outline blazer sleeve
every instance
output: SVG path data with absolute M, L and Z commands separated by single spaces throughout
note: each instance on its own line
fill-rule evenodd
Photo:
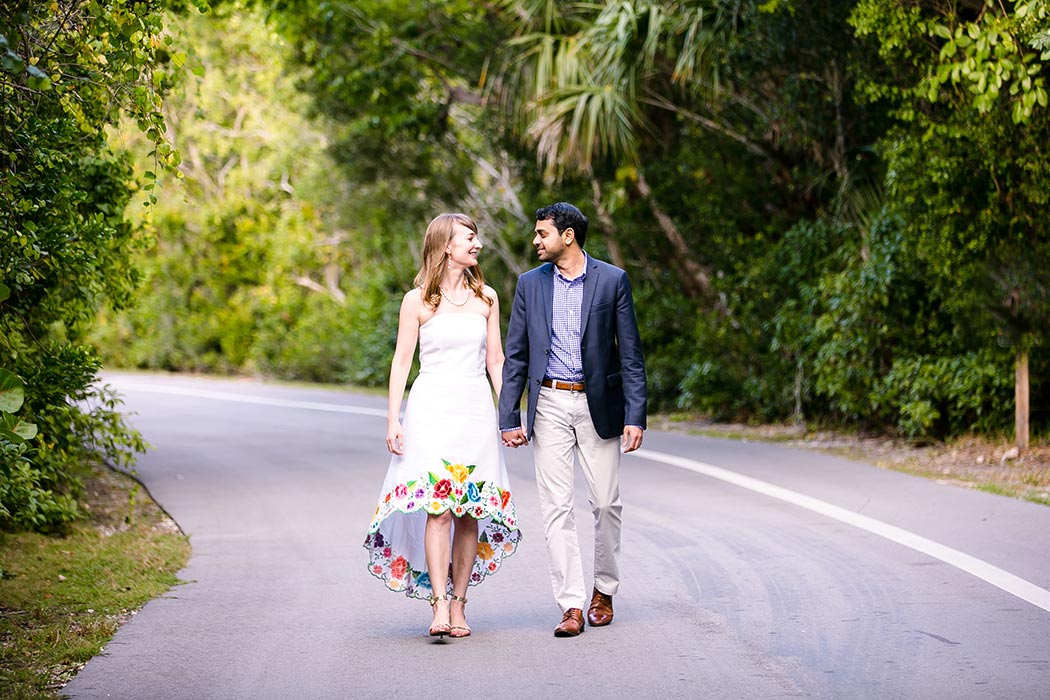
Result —
M 625 425 L 635 425 L 645 429 L 647 414 L 646 404 L 647 398 L 647 391 L 644 361 L 639 331 L 635 313 L 631 288 L 627 275 L 623 273 L 619 277 L 617 289 L 617 338 L 620 356 L 623 389 L 625 401 Z
M 499 399 L 499 429 L 504 430 L 512 430 L 523 426 L 520 414 L 520 401 L 528 381 L 529 343 L 524 284 L 520 276 L 517 283 L 509 322 L 505 347 L 505 359 L 503 369 L 503 381 Z

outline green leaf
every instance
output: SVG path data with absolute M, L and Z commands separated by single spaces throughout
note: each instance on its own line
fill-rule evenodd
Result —
M 0 303 L 8 299 L 10 295 L 10 288 L 5 285 L 0 281 Z
M 8 49 L 0 59 L 0 65 L 9 72 L 17 75 L 25 71 L 25 62 L 19 55 L 9 50 Z
M 0 420 L 0 430 L 4 431 L 4 435 L 8 441 L 18 444 L 26 440 L 31 439 L 37 435 L 37 425 L 26 422 L 11 414 L 5 413 Z
M 38 431 L 37 426 L 34 424 L 23 421 L 18 421 L 15 426 L 13 432 L 25 440 L 29 440 L 35 437 Z
M 15 432 L 5 427 L 0 427 L 0 440 L 17 445 L 22 443 L 26 440 Z
M 52 82 L 50 77 L 36 66 L 30 65 L 27 69 L 28 76 L 27 79 L 27 85 L 31 88 L 42 92 L 50 90 L 52 86 Z
M 4 369 L 0 369 L 0 411 L 8 413 L 12 413 L 20 409 L 24 401 L 24 390 L 22 381 L 14 374 Z

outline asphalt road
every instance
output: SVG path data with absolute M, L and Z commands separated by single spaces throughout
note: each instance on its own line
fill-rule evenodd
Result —
M 362 541 L 386 470 L 384 397 L 238 381 L 109 374 L 106 379 L 124 392 L 133 423 L 155 448 L 136 467 L 147 487 L 190 537 L 194 552 L 178 586 L 140 611 L 63 691 L 73 698 L 125 698 L 131 700 L 333 699 L 432 696 L 519 698 L 952 698 L 1050 699 L 1050 508 L 936 483 L 851 461 L 789 448 L 649 431 L 641 454 L 623 459 L 624 531 L 621 593 L 615 598 L 616 622 L 569 640 L 552 637 L 561 615 L 552 600 L 529 449 L 507 452 L 524 541 L 500 572 L 468 592 L 472 638 L 437 643 L 426 636 L 429 607 L 388 591 L 368 573 Z M 589 515 L 581 483 L 577 509 L 584 552 L 590 549 Z

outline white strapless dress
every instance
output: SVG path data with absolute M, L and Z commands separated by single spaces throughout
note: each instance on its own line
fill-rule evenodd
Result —
M 392 457 L 377 508 L 363 545 L 370 551 L 369 571 L 391 589 L 415 598 L 427 598 L 433 593 L 424 554 L 424 531 L 428 513 L 439 514 L 449 510 L 457 517 L 472 517 L 479 521 L 479 544 L 470 582 L 474 586 L 499 569 L 504 559 L 513 554 L 521 538 L 501 444 L 493 398 L 485 367 L 487 322 L 484 316 L 469 312 L 443 312 L 435 315 L 419 329 L 420 371 L 410 391 L 402 423 L 405 441 L 404 455 Z M 452 592 L 450 577 L 444 585 L 444 592 Z

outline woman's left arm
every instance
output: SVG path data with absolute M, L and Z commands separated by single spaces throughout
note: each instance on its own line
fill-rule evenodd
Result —
M 502 386 L 502 378 L 505 356 L 503 351 L 500 327 L 499 301 L 495 290 L 490 287 L 486 286 L 485 293 L 492 301 L 489 311 L 487 322 L 486 355 L 486 366 L 493 389 L 498 399 Z

